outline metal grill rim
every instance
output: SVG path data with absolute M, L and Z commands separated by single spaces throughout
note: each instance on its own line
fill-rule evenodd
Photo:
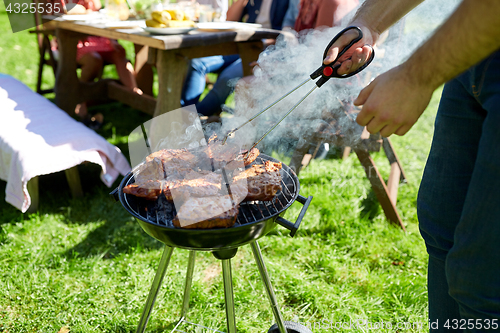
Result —
M 271 201 L 253 201 L 240 203 L 236 224 L 228 229 L 244 226 L 271 218 L 278 215 L 289 207 L 295 200 L 298 195 L 300 185 L 297 177 L 289 167 L 282 163 L 282 168 L 280 171 L 282 177 L 281 182 L 281 189 Z M 147 200 L 138 198 L 131 195 L 126 194 L 122 192 L 124 200 L 130 209 L 139 217 L 145 221 L 154 225 L 171 229 L 179 229 L 174 227 L 171 220 L 167 220 L 167 223 L 161 223 L 162 219 L 158 215 L 158 210 L 155 210 L 155 217 L 148 213 L 148 205 L 153 206 L 157 204 Z M 272 157 L 259 155 L 254 163 L 262 164 L 266 161 L 280 162 Z M 124 187 L 132 183 L 133 177 L 129 177 L 128 181 L 122 186 Z M 132 202 L 135 201 L 135 209 Z M 251 215 L 250 219 L 247 215 Z

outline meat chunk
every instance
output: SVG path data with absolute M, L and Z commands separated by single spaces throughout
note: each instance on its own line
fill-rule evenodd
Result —
M 281 163 L 266 161 L 264 165 L 253 165 L 234 177 L 233 180 L 236 183 L 241 184 L 241 181 L 246 179 L 247 183 L 248 192 L 244 201 L 250 201 L 256 200 L 263 201 L 268 201 L 273 199 L 277 192 L 281 190 L 281 182 L 282 178 L 280 172 L 282 167 Z
M 194 229 L 223 228 L 232 227 L 236 220 L 239 208 L 238 205 L 234 203 L 229 195 L 225 195 L 223 196 L 215 196 L 199 198 L 193 197 L 188 198 L 177 211 L 177 215 L 174 217 L 173 222 L 174 226 L 183 228 Z
M 250 151 L 246 150 L 242 150 L 236 158 L 235 160 L 238 161 L 242 161 L 244 164 L 244 166 L 247 166 L 254 162 L 259 155 L 260 155 L 260 151 L 256 148 L 252 148 Z
M 180 163 L 186 165 L 192 165 L 196 163 L 196 156 L 186 149 L 185 148 L 181 149 L 163 149 L 155 152 L 146 157 L 146 163 L 155 158 L 158 158 L 165 162 Z
M 252 148 L 249 152 L 243 155 L 243 159 L 244 163 L 245 166 L 249 165 L 254 162 L 259 155 L 260 155 L 260 151 L 256 148 Z
M 139 166 L 134 174 L 135 182 L 138 183 L 145 183 L 151 180 L 161 180 L 165 179 L 164 169 L 163 167 L 163 163 L 160 158 L 155 157 Z
M 181 199 L 188 197 L 205 197 L 216 196 L 220 194 L 221 186 L 221 175 L 213 172 L 200 172 L 200 173 L 192 171 L 186 175 L 185 179 L 172 181 L 168 183 L 168 188 L 166 188 L 164 193 L 167 200 L 172 201 L 177 198 Z
M 208 145 L 206 149 L 207 156 L 214 170 L 220 169 L 224 167 L 229 163 L 235 160 L 238 156 L 240 152 L 240 148 L 236 145 L 232 144 L 226 144 L 224 145 L 219 141 L 213 143 Z
M 198 157 L 186 149 L 163 149 L 148 155 L 142 169 L 161 169 L 161 175 L 160 172 L 154 173 L 146 173 L 144 177 L 148 176 L 153 177 L 161 176 L 160 179 L 165 179 L 168 177 L 175 177 L 182 179 L 185 175 L 193 170 L 198 165 Z M 158 167 L 160 163 L 162 167 Z M 159 179 L 157 178 L 149 178 L 152 179 Z
M 127 186 L 122 189 L 124 193 L 144 198 L 150 200 L 156 200 L 163 191 L 166 186 L 163 181 L 157 180 L 150 180 L 142 182 L 136 183 Z

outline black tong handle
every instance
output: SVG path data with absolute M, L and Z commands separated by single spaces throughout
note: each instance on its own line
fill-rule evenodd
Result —
M 347 78 L 352 76 L 360 72 L 364 69 L 371 63 L 374 58 L 375 54 L 373 47 L 370 57 L 366 63 L 355 71 L 351 73 L 343 75 L 339 75 L 337 71 L 341 64 L 334 65 L 340 57 L 344 55 L 344 53 L 363 38 L 363 34 L 360 28 L 355 26 L 351 26 L 346 28 L 337 34 L 330 42 L 326 48 L 324 52 L 323 59 L 325 59 L 330 48 L 344 33 L 350 30 L 356 30 L 359 36 L 354 39 L 345 47 L 341 51 L 333 62 L 327 65 L 323 65 L 316 70 L 310 75 L 311 79 L 315 79 L 321 76 L 321 77 L 316 83 L 317 86 L 320 87 L 327 81 L 332 77 L 339 78 Z

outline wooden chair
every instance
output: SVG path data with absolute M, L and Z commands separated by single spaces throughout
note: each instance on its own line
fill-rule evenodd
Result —
M 57 61 L 54 53 L 51 48 L 51 41 L 55 36 L 55 30 L 46 28 L 42 25 L 43 21 L 40 13 L 36 12 L 34 16 L 35 16 L 35 26 L 34 30 L 28 31 L 37 35 L 37 39 L 39 54 L 39 64 L 38 68 L 36 89 L 37 93 L 42 95 L 54 92 L 54 87 L 47 89 L 41 89 L 42 79 L 43 70 L 46 65 L 51 67 L 55 78 L 57 69 Z M 39 0 L 33 0 L 36 5 L 38 4 Z
M 298 174 L 301 169 L 305 168 L 314 157 L 318 150 L 320 144 L 324 143 L 328 143 L 332 146 L 341 147 L 343 150 L 343 158 L 347 157 L 350 151 L 354 151 L 365 171 L 366 175 L 370 182 L 374 192 L 388 220 L 398 226 L 405 230 L 404 226 L 396 208 L 398 188 L 399 184 L 406 181 L 406 177 L 400 161 L 389 139 L 378 135 L 372 135 L 364 128 L 360 136 L 359 140 L 347 140 L 347 136 L 335 129 L 326 130 L 322 127 L 300 142 L 295 149 L 291 158 L 290 167 Z M 370 155 L 371 152 L 378 152 L 382 147 L 391 167 L 387 183 L 383 179 L 374 161 Z M 312 154 L 308 154 L 311 147 L 311 142 L 317 143 L 316 148 Z M 349 142 L 355 142 L 354 145 Z
M 34 30 L 30 30 L 29 32 L 37 35 L 37 40 L 39 52 L 39 64 L 38 68 L 36 90 L 39 94 L 43 95 L 54 92 L 54 87 L 46 89 L 41 89 L 43 71 L 45 66 L 51 67 L 55 79 L 56 76 L 58 63 L 56 54 L 51 47 L 51 42 L 54 37 L 55 39 L 55 29 L 46 27 L 43 23 L 45 23 L 40 13 L 35 12 L 35 26 Z M 43 0 L 33 0 L 33 1 L 37 7 L 39 2 L 43 2 Z M 110 64 L 108 63 L 104 63 L 105 66 Z

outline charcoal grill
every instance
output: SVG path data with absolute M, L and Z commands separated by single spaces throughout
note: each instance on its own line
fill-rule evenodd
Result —
M 285 322 L 282 317 L 277 302 L 257 240 L 271 231 L 279 224 L 290 230 L 292 238 L 298 229 L 312 199 L 312 196 L 304 197 L 299 194 L 300 186 L 297 175 L 286 165 L 282 164 L 281 174 L 282 178 L 282 190 L 278 192 L 272 201 L 253 201 L 240 204 L 237 220 L 234 226 L 229 228 L 207 229 L 183 229 L 174 227 L 172 222 L 175 212 L 173 205 L 167 202 L 156 203 L 123 193 L 123 188 L 134 182 L 134 177 L 132 172 L 125 176 L 120 185 L 113 193 L 115 197 L 131 215 L 135 217 L 145 232 L 154 238 L 164 243 L 165 247 L 136 332 L 141 333 L 145 331 L 152 309 L 170 260 L 174 247 L 190 250 L 184 292 L 181 317 L 172 332 L 183 332 L 176 329 L 179 325 L 186 322 L 196 251 L 211 251 L 216 258 L 221 260 L 226 308 L 227 333 L 236 333 L 236 324 L 232 282 L 231 261 L 240 246 L 250 244 L 259 272 L 267 293 L 276 322 L 268 331 L 274 333 L 311 333 L 309 329 L 301 325 L 291 322 Z M 304 205 L 295 222 L 291 222 L 281 217 L 285 212 L 296 200 Z M 266 161 L 279 162 L 274 158 L 261 154 L 254 163 L 262 164 Z

